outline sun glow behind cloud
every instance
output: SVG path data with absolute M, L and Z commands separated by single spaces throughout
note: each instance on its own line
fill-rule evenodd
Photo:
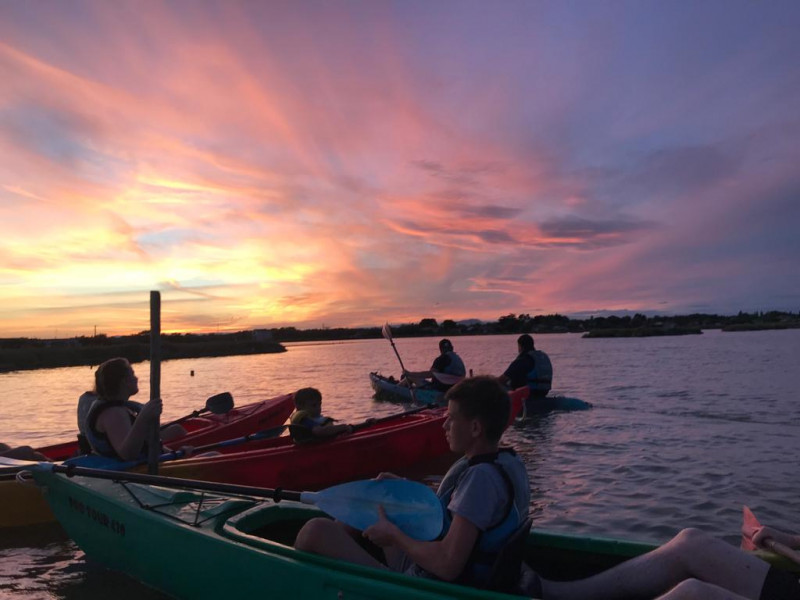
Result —
M 94 328 L 109 334 L 147 329 L 147 290 L 162 289 L 167 330 L 239 329 L 275 325 L 356 325 L 423 318 L 494 318 L 509 312 L 573 312 L 599 309 L 727 311 L 776 308 L 795 310 L 799 299 L 797 263 L 798 189 L 797 49 L 784 25 L 800 20 L 796 7 L 779 4 L 756 12 L 745 3 L 709 9 L 629 6 L 627 11 L 586 5 L 579 13 L 562 6 L 359 3 L 162 3 L 142 5 L 124 2 L 54 4 L 38 12 L 25 2 L 0 6 L 0 306 L 0 335 L 86 335 Z M 699 29 L 715 31 L 719 48 L 708 48 Z M 764 25 L 742 37 L 739 25 L 755 20 Z M 683 31 L 682 46 L 673 44 L 675 31 Z

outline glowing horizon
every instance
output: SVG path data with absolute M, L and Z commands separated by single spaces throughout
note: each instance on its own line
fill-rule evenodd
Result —
M 496 320 L 500 315 L 629 311 L 668 313 L 800 310 L 800 126 L 799 45 L 795 42 L 800 6 L 788 1 L 759 6 L 739 1 L 660 4 L 465 3 L 371 2 L 324 3 L 174 2 L 6 3 L 0 9 L 0 337 L 56 337 L 132 333 L 148 329 L 148 290 L 162 290 L 164 331 L 232 331 L 265 327 L 376 326 L 426 318 Z

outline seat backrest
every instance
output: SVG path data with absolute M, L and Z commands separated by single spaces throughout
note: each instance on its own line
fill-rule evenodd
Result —
M 533 520 L 528 516 L 508 540 L 506 544 L 498 554 L 492 566 L 490 577 L 486 585 L 486 589 L 507 593 L 515 593 L 519 584 L 526 543 Z

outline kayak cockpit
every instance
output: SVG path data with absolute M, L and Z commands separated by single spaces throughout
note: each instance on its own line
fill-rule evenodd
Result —
M 533 531 L 528 537 L 525 547 L 524 558 L 526 564 L 544 577 L 556 580 L 569 580 L 585 577 L 605 570 L 623 561 L 653 549 L 653 544 L 597 538 L 590 538 Z M 318 509 L 293 502 L 269 503 L 248 510 L 228 519 L 220 532 L 227 538 L 248 544 L 270 549 L 269 551 L 308 559 L 311 555 L 295 551 L 293 547 L 298 532 L 305 522 L 314 517 L 325 516 Z M 315 557 L 320 561 L 331 561 L 322 557 Z
M 199 526 L 210 521 L 246 510 L 262 502 L 251 498 L 224 496 L 218 496 L 201 491 L 181 490 L 150 485 L 120 482 L 120 489 L 125 491 L 142 508 L 161 514 L 169 518 L 189 524 Z

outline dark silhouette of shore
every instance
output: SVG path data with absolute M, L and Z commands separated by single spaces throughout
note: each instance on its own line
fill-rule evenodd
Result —
M 648 316 L 638 313 L 631 316 L 605 316 L 576 319 L 557 314 L 546 315 L 510 314 L 499 317 L 497 321 L 464 320 L 460 321 L 423 318 L 420 322 L 391 326 L 394 337 L 408 337 L 513 334 L 522 333 L 582 333 L 584 337 L 643 337 L 673 335 L 701 334 L 703 329 L 720 329 L 724 331 L 751 331 L 755 330 L 800 328 L 800 313 L 771 311 L 754 313 L 741 312 L 732 316 L 699 313 L 679 316 Z M 58 339 L 12 338 L 0 339 L 0 372 L 6 371 L 73 366 L 96 365 L 114 356 L 124 356 L 132 362 L 149 360 L 149 332 L 145 331 L 133 335 L 109 337 L 104 335 Z M 299 329 L 291 327 L 213 334 L 162 334 L 162 360 L 280 352 L 287 351 L 281 343 L 381 338 L 381 327 Z

